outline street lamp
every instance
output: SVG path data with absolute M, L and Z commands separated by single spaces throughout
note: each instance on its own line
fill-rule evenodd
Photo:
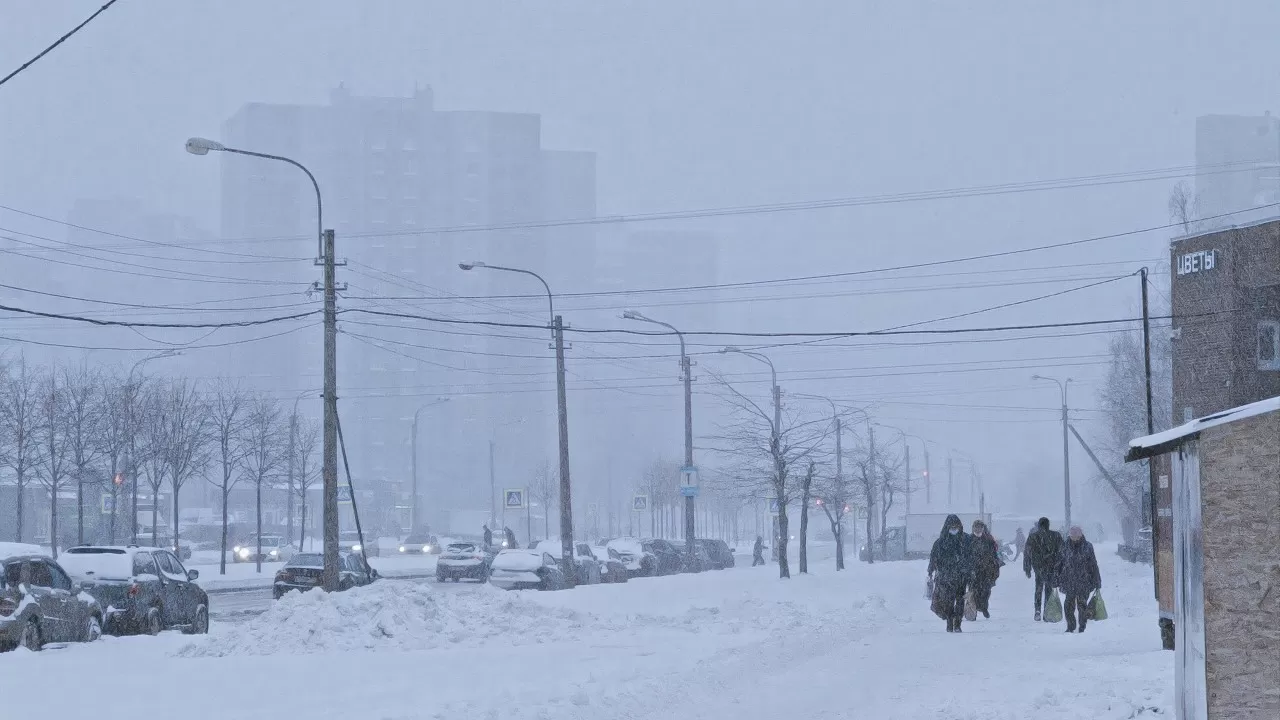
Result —
M 687 353 L 684 335 L 671 324 L 649 318 L 638 312 L 629 310 L 622 313 L 622 318 L 661 326 L 667 328 L 677 335 L 680 346 L 682 377 L 684 388 L 684 423 L 685 465 L 686 471 L 690 473 L 694 472 L 693 445 L 691 374 L 691 362 Z M 691 494 L 685 497 L 685 533 L 688 553 L 692 557 L 694 553 L 695 525 L 695 497 Z
M 138 533 L 138 495 L 137 472 L 134 452 L 136 431 L 135 403 L 137 390 L 134 385 L 134 376 L 140 367 L 151 361 L 182 355 L 179 350 L 164 350 L 135 362 L 131 368 L 126 380 L 126 393 L 127 403 L 125 409 L 129 432 L 129 446 L 126 450 L 124 469 L 128 474 L 131 487 L 131 504 L 132 514 L 130 523 L 132 543 L 137 545 Z M 113 542 L 115 537 L 116 497 L 113 497 L 110 536 Z M 117 494 L 116 487 L 113 481 L 112 489 L 113 495 Z M 153 503 L 157 500 L 152 498 Z
M 418 510 L 419 498 L 418 451 L 417 449 L 419 416 L 422 411 L 449 401 L 449 397 L 440 397 L 433 401 L 425 404 L 415 411 L 413 418 L 411 434 L 411 486 L 412 490 L 411 505 L 411 532 L 416 532 L 419 528 L 419 514 Z
M 1046 381 L 1056 383 L 1060 389 L 1061 399 L 1061 410 L 1063 445 L 1063 472 L 1064 494 L 1064 519 L 1067 527 L 1071 527 L 1071 505 L 1069 455 L 1068 426 L 1069 428 L 1067 389 L 1073 379 L 1067 378 L 1063 381 L 1045 376 L 1033 375 L 1032 380 Z
M 768 357 L 760 353 L 743 350 L 735 346 L 727 346 L 719 351 L 721 354 L 736 353 L 755 359 L 768 365 L 771 372 L 774 409 L 774 426 L 773 433 L 775 442 L 779 442 L 781 420 L 780 407 L 780 389 L 777 379 L 776 367 Z
M 907 485 L 905 495 L 905 512 L 910 515 L 912 491 L 911 454 L 908 438 L 918 440 L 922 445 L 925 464 L 924 475 L 926 490 L 926 505 L 931 505 L 931 494 L 929 441 L 917 435 L 908 433 L 899 427 L 875 423 L 881 427 L 898 432 L 902 439 L 904 447 L 905 467 L 905 473 L 907 480 Z
M 327 591 L 337 591 L 339 584 L 339 569 L 337 479 L 338 432 L 336 362 L 336 294 L 334 233 L 323 229 L 322 199 L 319 185 L 311 171 L 295 160 L 281 156 L 233 148 L 205 138 L 193 137 L 186 142 L 186 151 L 200 157 L 211 152 L 222 152 L 282 162 L 293 166 L 305 173 L 315 190 L 317 205 L 317 237 L 319 258 L 315 263 L 323 266 L 324 330 L 323 355 L 323 442 L 322 463 L 324 552 L 322 584 Z
M 492 265 L 477 261 L 467 263 L 458 263 L 460 270 L 484 269 L 528 275 L 538 280 L 546 291 L 553 338 L 555 344 L 560 478 L 560 516 L 563 566 L 570 587 L 576 584 L 575 563 L 569 458 L 563 324 L 562 317 L 556 314 L 554 308 L 554 297 L 548 283 L 540 274 L 524 269 Z

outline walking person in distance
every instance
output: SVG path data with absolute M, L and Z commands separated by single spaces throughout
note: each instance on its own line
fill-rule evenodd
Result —
M 1039 622 L 1042 618 L 1042 602 L 1047 602 L 1049 593 L 1054 592 L 1053 574 L 1058 567 L 1063 541 L 1061 534 L 1050 529 L 1050 520 L 1046 517 L 1041 517 L 1026 542 L 1024 557 L 1024 572 L 1028 578 L 1035 577 L 1034 619 Z
M 1063 545 L 1055 577 L 1058 585 L 1065 594 L 1064 612 L 1067 624 L 1066 632 L 1084 632 L 1087 618 L 1087 611 L 1090 595 L 1101 588 L 1101 578 L 1098 564 L 1093 546 L 1085 537 L 1080 526 L 1071 526 L 1067 542 Z
M 753 546 L 753 559 L 752 566 L 764 565 L 765 561 L 763 557 L 763 551 L 764 549 L 762 536 L 758 535 Z
M 973 576 L 972 587 L 976 609 L 985 618 L 990 618 L 989 605 L 992 589 L 999 576 L 1001 562 L 998 542 L 993 538 L 982 520 L 975 520 L 972 526 L 972 552 Z
M 936 592 L 940 593 L 949 612 L 947 619 L 947 632 L 960 632 L 963 619 L 966 588 L 972 579 L 973 569 L 972 561 L 973 537 L 963 532 L 963 522 L 953 513 L 946 518 L 941 534 L 932 547 L 927 575 L 934 580 Z

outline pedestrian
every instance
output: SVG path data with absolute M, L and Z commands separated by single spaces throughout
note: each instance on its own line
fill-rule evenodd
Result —
M 1013 559 L 1015 561 L 1022 555 L 1026 541 L 1026 537 L 1022 528 L 1020 526 L 1017 530 L 1014 542 L 1015 546 L 1015 555 Z
M 484 543 L 486 548 L 491 548 L 493 543 L 493 533 L 486 523 L 483 527 L 483 531 Z
M 972 578 L 973 570 L 972 558 L 973 537 L 963 532 L 963 524 L 959 517 L 953 514 L 947 516 L 942 530 L 931 551 L 927 574 L 935 583 L 936 592 L 940 593 L 948 611 L 947 632 L 961 632 L 961 624 L 963 620 L 966 589 Z
M 1046 517 L 1041 517 L 1026 541 L 1024 556 L 1024 571 L 1029 579 L 1034 575 L 1035 580 L 1034 617 L 1036 621 L 1042 620 L 1042 601 L 1047 602 L 1049 593 L 1054 591 L 1053 575 L 1058 566 L 1063 542 L 1061 534 L 1050 529 L 1050 520 Z
M 753 559 L 752 566 L 764 565 L 765 561 L 763 557 L 763 551 L 764 549 L 762 536 L 758 535 L 755 541 L 753 549 Z
M 995 538 L 991 536 L 983 520 L 975 520 L 972 527 L 973 571 L 973 580 L 972 587 L 976 609 L 986 618 L 990 619 L 989 602 L 992 590 L 999 576 L 1001 562 L 999 545 Z
M 504 527 L 505 539 L 504 547 L 513 549 L 519 547 L 514 532 L 508 527 Z
M 1084 536 L 1082 529 L 1078 526 L 1072 526 L 1069 531 L 1068 539 L 1062 548 L 1055 576 L 1057 584 L 1065 594 L 1065 605 L 1064 612 L 1067 624 L 1066 632 L 1084 632 L 1086 623 L 1088 602 L 1091 594 L 1101 588 L 1100 571 L 1093 546 Z

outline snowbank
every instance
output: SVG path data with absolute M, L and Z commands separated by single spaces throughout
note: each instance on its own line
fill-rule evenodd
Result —
M 477 586 L 474 593 L 439 592 L 426 584 L 384 581 L 342 593 L 292 593 L 275 602 L 269 610 L 246 623 L 234 625 L 182 647 L 176 654 L 182 657 L 210 657 L 338 652 L 367 649 L 390 650 L 419 650 L 474 643 L 497 637 L 510 644 L 534 644 L 568 636 L 592 621 L 590 616 L 572 610 L 548 607 L 529 602 L 523 594 L 506 592 L 489 586 Z

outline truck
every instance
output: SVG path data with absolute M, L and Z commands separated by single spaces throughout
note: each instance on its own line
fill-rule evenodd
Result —
M 885 528 L 881 536 L 875 539 L 870 549 L 865 546 L 859 549 L 859 559 L 866 560 L 869 552 L 873 552 L 876 561 L 891 561 L 927 559 L 931 552 L 934 541 L 938 538 L 945 520 L 950 513 L 928 513 L 905 515 L 904 525 Z M 955 513 L 964 524 L 966 531 L 970 529 L 974 521 L 980 518 L 990 527 L 992 522 L 990 513 Z

